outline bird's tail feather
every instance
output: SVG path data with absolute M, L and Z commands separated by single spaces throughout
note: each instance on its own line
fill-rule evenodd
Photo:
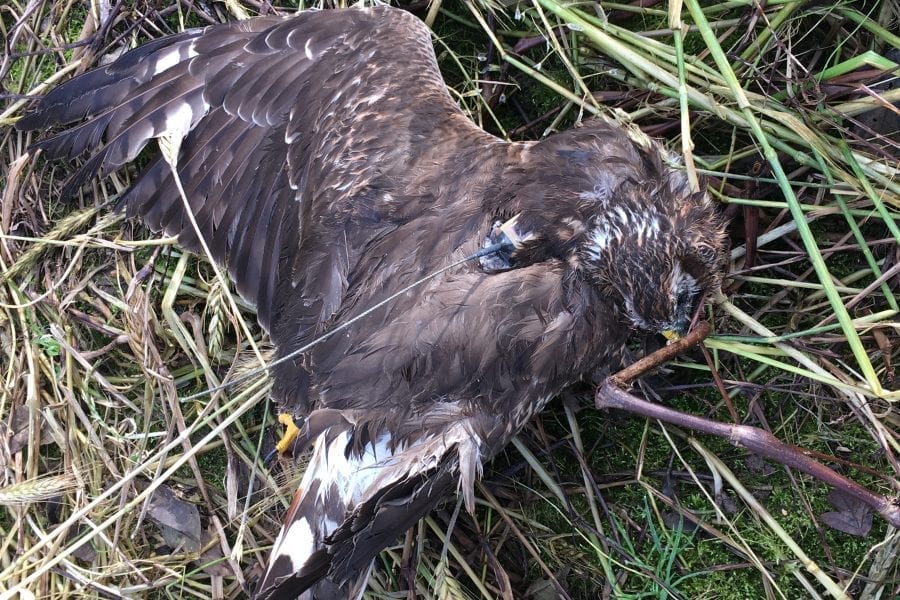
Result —
M 325 541 L 344 520 L 363 491 L 360 487 L 367 484 L 367 478 L 356 476 L 361 469 L 372 468 L 370 455 L 357 456 L 346 451 L 350 442 L 350 434 L 347 430 L 331 436 L 327 430 L 316 438 L 309 464 L 299 487 L 288 510 L 282 529 L 273 546 L 265 575 L 257 586 L 256 600 L 298 599 L 303 600 L 353 599 L 361 597 L 371 569 L 370 565 L 355 574 L 343 574 L 341 583 L 331 581 L 327 578 L 331 560 L 325 549 Z
M 372 435 L 367 427 L 346 419 L 346 413 L 324 410 L 312 413 L 306 421 L 304 435 L 315 439 L 311 459 L 272 551 L 269 566 L 257 590 L 256 600 L 343 600 L 361 597 L 377 554 L 460 485 L 466 497 L 471 495 L 481 458 L 480 444 L 470 433 L 470 424 L 464 419 L 457 420 L 438 435 L 424 435 L 412 443 L 393 443 L 390 434 L 385 431 Z M 473 498 L 466 506 L 472 510 Z

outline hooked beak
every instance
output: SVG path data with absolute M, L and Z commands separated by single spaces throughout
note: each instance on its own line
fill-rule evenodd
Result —
M 669 329 L 664 330 L 660 333 L 670 342 L 674 342 L 686 336 L 691 326 L 691 319 L 680 319 Z

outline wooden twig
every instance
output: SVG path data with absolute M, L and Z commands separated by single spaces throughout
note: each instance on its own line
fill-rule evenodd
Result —
M 683 338 L 671 342 L 664 347 L 642 358 L 608 378 L 613 386 L 623 389 L 629 388 L 636 379 L 650 371 L 669 361 L 687 349 L 697 344 L 708 336 L 711 328 L 707 322 L 701 321 Z
M 686 413 L 641 399 L 626 392 L 621 388 L 629 386 L 637 377 L 671 359 L 680 352 L 697 343 L 709 334 L 709 325 L 702 321 L 689 335 L 647 356 L 605 380 L 596 391 L 595 404 L 598 409 L 615 408 L 727 439 L 733 445 L 744 448 L 755 454 L 803 472 L 849 495 L 870 507 L 896 528 L 900 528 L 900 498 L 889 498 L 870 491 L 810 457 L 804 449 L 783 442 L 767 431 L 756 427 L 724 423 Z

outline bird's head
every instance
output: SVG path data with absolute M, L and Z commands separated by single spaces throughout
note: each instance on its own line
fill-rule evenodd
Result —
M 509 240 L 514 247 L 507 260 L 510 267 L 558 259 L 616 303 L 630 325 L 639 330 L 662 333 L 671 339 L 686 334 L 695 309 L 705 292 L 717 288 L 723 275 L 727 246 L 723 218 L 705 191 L 692 192 L 685 174 L 664 164 L 659 145 L 604 120 L 549 138 L 529 148 L 529 162 L 523 170 L 513 198 L 514 215 L 496 224 L 488 241 Z

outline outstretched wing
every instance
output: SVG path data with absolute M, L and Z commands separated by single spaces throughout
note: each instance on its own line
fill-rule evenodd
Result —
M 356 251 L 390 224 L 391 215 L 379 209 L 378 201 L 407 186 L 402 177 L 404 162 L 442 143 L 436 133 L 443 127 L 476 129 L 450 99 L 437 67 L 428 30 L 418 19 L 402 11 L 383 7 L 341 11 L 307 11 L 291 17 L 263 17 L 194 30 L 157 40 L 132 51 L 110 65 L 88 72 L 56 88 L 42 99 L 33 112 L 18 122 L 18 129 L 35 130 L 87 120 L 37 144 L 49 158 L 90 156 L 68 183 L 64 193 L 72 194 L 96 173 L 108 174 L 134 159 L 152 139 L 170 135 L 183 137 L 177 168 L 192 211 L 215 260 L 226 263 L 241 295 L 257 306 L 261 324 L 278 340 L 285 298 L 303 297 L 303 303 L 290 302 L 291 329 L 316 331 L 339 307 Z M 129 216 L 140 216 L 151 228 L 178 236 L 181 244 L 196 252 L 201 248 L 170 169 L 162 158 L 156 158 L 122 199 Z

